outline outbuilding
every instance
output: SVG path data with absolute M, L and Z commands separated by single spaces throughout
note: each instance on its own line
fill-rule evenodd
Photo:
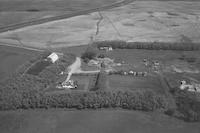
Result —
M 59 58 L 58 54 L 54 52 L 50 54 L 47 58 L 49 60 L 53 63 L 55 63 Z

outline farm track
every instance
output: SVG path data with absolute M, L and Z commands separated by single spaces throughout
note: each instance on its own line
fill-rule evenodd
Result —
M 42 52 L 45 50 L 42 49 L 34 48 L 26 46 L 24 46 L 13 44 L 2 42 L 0 40 L 0 46 L 4 46 L 11 47 L 20 48 L 32 51 Z
M 11 25 L 4 27 L 0 28 L 0 33 L 9 31 L 18 29 L 29 26 L 41 24 L 46 23 L 52 21 L 54 21 L 68 18 L 72 17 L 86 14 L 98 11 L 109 9 L 116 7 L 117 7 L 128 4 L 134 1 L 135 0 L 125 0 L 117 2 L 116 2 L 112 4 L 103 6 L 98 8 L 90 9 L 82 11 L 80 11 L 73 13 L 69 14 L 65 14 L 61 15 L 48 18 L 44 18 L 31 21 L 25 22 L 20 23 Z

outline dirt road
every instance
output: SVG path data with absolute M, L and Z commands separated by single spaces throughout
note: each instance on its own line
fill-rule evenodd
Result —
M 67 81 L 68 81 L 73 73 L 86 73 L 84 74 L 89 73 L 96 73 L 100 72 L 100 70 L 90 71 L 83 71 L 81 68 L 81 58 L 80 57 L 76 57 L 76 58 L 75 62 L 68 67 L 68 76 L 66 80 Z

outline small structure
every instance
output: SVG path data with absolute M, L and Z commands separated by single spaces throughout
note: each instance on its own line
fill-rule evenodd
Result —
M 123 72 L 123 75 L 128 75 L 128 73 L 127 72 Z
M 95 60 L 94 61 L 93 59 L 89 61 L 88 64 L 89 66 L 93 66 L 96 65 L 94 66 L 99 65 L 99 61 Z
M 65 81 L 60 84 L 56 86 L 56 88 L 61 89 L 73 89 L 78 87 L 77 83 L 75 81 L 71 80 L 67 81 Z
M 113 48 L 109 46 L 105 46 L 103 47 L 99 47 L 99 51 L 100 50 L 112 51 L 113 49 Z
M 181 81 L 181 84 L 179 88 L 182 90 L 185 90 L 193 92 L 200 92 L 200 84 L 194 84 L 196 83 L 191 84 L 187 84 L 185 80 Z
M 129 73 L 130 74 L 134 74 L 134 71 L 130 70 Z
M 155 66 L 159 66 L 160 65 L 158 61 L 155 61 L 153 62 Z
M 59 58 L 58 54 L 54 52 L 50 54 L 47 58 L 47 60 L 49 60 L 53 63 L 55 63 Z

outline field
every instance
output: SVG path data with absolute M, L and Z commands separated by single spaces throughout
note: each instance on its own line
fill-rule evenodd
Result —
M 188 1 L 187 2 L 183 1 L 135 1 L 135 2 L 119 7 L 107 10 L 74 17 L 71 18 L 43 24 L 24 28 L 14 31 L 7 32 L 0 35 L 0 41 L 15 44 L 19 43 L 15 40 L 16 36 L 27 46 L 35 47 L 40 48 L 48 48 L 65 47 L 81 45 L 85 45 L 91 42 L 91 38 L 96 41 L 107 40 L 120 40 L 146 42 L 160 41 L 163 42 L 182 42 L 185 38 L 194 42 L 199 42 L 200 35 L 199 30 L 200 25 L 199 20 L 200 12 L 199 8 L 200 6 L 200 2 Z
M 27 71 L 28 74 L 37 75 L 44 69 L 51 64 L 50 62 L 46 61 L 40 61 L 38 62 L 31 68 Z
M 27 61 L 28 61 L 36 55 L 40 53 L 32 51 L 22 49 L 20 48 L 16 48 L 4 46 L 0 46 L 0 56 L 1 60 L 0 67 L 0 81 L 6 78 L 7 77 L 12 73 L 19 67 Z
M 103 75 L 96 78 L 90 75 L 73 74 L 71 79 L 78 82 L 78 88 L 72 89 L 57 89 L 56 84 L 65 80 L 67 75 L 60 75 L 60 71 L 65 71 L 68 66 L 74 61 L 74 55 L 80 57 L 92 41 L 111 40 L 124 40 L 132 42 L 151 42 L 155 41 L 168 42 L 183 42 L 188 39 L 191 42 L 200 42 L 200 3 L 198 0 L 188 1 L 169 1 L 165 0 L 155 1 L 150 0 L 144 1 L 139 0 L 130 4 L 115 8 L 74 17 L 71 18 L 24 28 L 0 34 L 0 43 L 21 46 L 50 49 L 66 54 L 67 59 L 60 59 L 58 64 L 49 65 L 48 70 L 44 71 L 37 78 L 37 74 L 47 65 L 40 62 L 23 76 L 18 76 L 13 79 L 13 83 L 7 82 L 0 89 L 0 110 L 13 109 L 18 109 L 14 111 L 0 111 L 0 133 L 59 133 L 63 132 L 78 133 L 157 133 L 200 133 L 200 122 L 188 123 L 184 122 L 182 117 L 196 118 L 200 119 L 199 111 L 197 107 L 194 103 L 198 104 L 200 102 L 185 100 L 175 104 L 177 108 L 173 108 L 177 99 L 170 92 L 171 88 L 179 86 L 181 80 L 191 80 L 199 83 L 200 79 L 200 51 L 194 51 L 147 50 L 129 49 L 115 49 L 109 52 L 101 51 L 97 51 L 97 55 L 102 54 L 113 59 L 118 63 L 122 63 L 122 66 L 112 67 L 117 70 L 140 72 L 147 72 L 147 76 L 120 75 Z M 112 3 L 119 0 L 34 0 L 0 0 L 0 27 L 29 20 L 48 17 L 93 8 Z M 0 82 L 21 67 L 20 66 L 40 53 L 18 48 L 4 46 L 0 46 Z M 95 89 L 101 89 L 96 79 L 101 83 L 105 83 L 105 90 L 89 92 L 93 85 Z M 90 67 L 84 62 L 80 68 L 84 71 L 94 70 L 98 67 Z M 172 109 L 174 114 L 170 116 L 163 114 Z M 154 62 L 159 63 L 157 70 L 154 69 Z M 149 65 L 145 65 L 144 60 L 150 61 Z M 137 111 L 136 110 L 146 110 L 148 112 Z M 81 112 L 74 109 L 82 109 Z M 170 84 L 166 84 L 165 79 Z
M 115 90 L 130 91 L 145 90 L 149 90 L 149 89 L 159 93 L 164 94 L 163 86 L 161 85 L 158 77 L 151 77 L 153 76 L 145 77 L 137 77 L 125 76 L 115 75 L 111 75 L 113 76 L 108 76 L 108 84 L 109 84 L 107 88 L 110 90 Z
M 161 133 L 159 132 L 166 133 L 199 133 L 200 129 L 199 123 L 186 123 L 173 118 L 168 117 L 168 116 L 157 113 L 158 112 L 152 113 L 148 113 L 135 111 L 115 110 L 108 110 L 92 111 L 88 110 L 84 111 L 70 111 L 62 110 L 56 109 L 58 110 L 52 110 L 22 111 L 18 111 L 0 112 L 0 120 L 1 118 L 0 125 L 1 133 L 14 133 L 12 132 L 21 133 L 50 133 L 48 132 L 55 133 L 60 133 L 64 132 L 77 133 L 121 133 L 121 132 L 128 133 Z
M 96 0 L 55 0 L 33 0 L 35 1 L 27 0 L 14 0 L 16 1 L 10 0 L 0 0 L 0 11 L 1 9 L 0 18 L 0 27 L 2 27 L 17 23 L 28 21 L 41 18 L 45 18 L 58 15 L 64 14 L 68 14 L 73 13 L 78 11 L 90 9 L 105 5 L 110 4 L 117 1 L 118 0 L 100 0 L 102 1 Z

